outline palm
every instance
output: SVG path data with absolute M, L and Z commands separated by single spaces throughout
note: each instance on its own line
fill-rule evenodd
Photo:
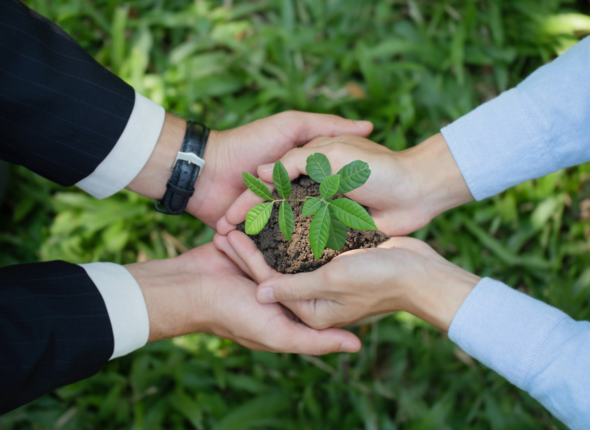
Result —
M 417 230 L 429 223 L 434 214 L 422 203 L 420 185 L 407 170 L 406 163 L 402 162 L 402 156 L 368 140 L 357 136 L 346 135 L 333 138 L 318 138 L 301 148 L 289 152 L 282 160 L 292 180 L 301 174 L 307 174 L 305 169 L 307 157 L 313 153 L 322 152 L 329 158 L 333 175 L 347 164 L 355 160 L 361 160 L 370 164 L 371 174 L 366 183 L 360 187 L 344 195 L 367 207 L 378 228 L 388 236 L 402 236 Z M 218 224 L 218 232 L 226 236 L 236 225 L 245 220 L 247 212 L 262 200 L 250 191 L 245 191 L 228 210 L 225 217 L 226 222 Z M 271 170 L 258 171 L 260 179 L 270 184 L 273 180 Z
M 340 255 L 317 271 L 318 278 L 327 280 L 327 285 L 338 285 L 340 288 L 332 290 L 329 299 L 316 299 L 284 302 L 290 309 L 309 323 L 304 316 L 313 315 L 314 319 L 310 325 L 315 328 L 340 327 L 354 323 L 361 319 L 393 310 L 399 310 L 400 302 L 389 303 L 383 299 L 383 291 L 394 288 L 392 279 L 402 282 L 412 273 L 420 272 L 431 260 L 438 261 L 443 259 L 427 245 L 416 239 L 405 237 L 396 237 L 380 245 L 376 248 L 353 250 Z M 363 286 L 363 295 L 356 294 L 358 284 Z M 356 314 L 350 310 L 358 310 Z M 355 290 L 355 295 L 349 292 Z
M 299 112 L 284 112 L 234 129 L 218 132 L 212 130 L 205 154 L 206 165 L 201 176 L 195 185 L 196 190 L 187 207 L 187 211 L 200 219 L 212 228 L 242 192 L 246 190 L 242 177 L 243 170 L 254 174 L 259 165 L 275 161 L 292 149 L 322 135 L 331 136 L 342 134 L 368 135 L 373 127 L 370 123 L 359 125 L 352 121 L 329 115 L 312 114 Z
M 290 332 L 305 328 L 299 323 L 288 317 L 290 316 L 282 306 L 277 304 L 265 305 L 259 303 L 255 296 L 257 285 L 252 281 L 242 277 L 223 276 L 222 278 L 210 279 L 210 282 L 215 284 L 215 301 L 224 304 L 218 308 L 218 321 L 222 323 L 212 327 L 212 332 L 221 338 L 229 338 L 251 349 L 273 351 L 295 351 L 295 345 L 285 344 L 284 337 L 289 337 Z
M 346 194 L 351 199 L 367 207 L 379 230 L 383 231 L 388 236 L 403 236 L 411 233 L 430 223 L 431 216 L 420 208 L 415 201 L 419 191 L 410 177 L 401 170 L 401 165 L 393 158 L 389 157 L 377 156 L 370 163 L 372 174 L 364 185 Z M 342 166 L 334 166 L 334 170 L 338 171 L 346 162 L 342 161 Z
M 257 350 L 322 354 L 339 350 L 342 343 L 351 341 L 358 345 L 358 339 L 351 333 L 335 329 L 316 331 L 306 326 L 293 317 L 292 313 L 278 304 L 260 304 L 256 298 L 257 284 L 251 280 L 223 253 L 219 251 L 211 243 L 189 251 L 179 257 L 187 276 L 199 277 L 202 286 L 190 291 L 189 301 L 194 304 L 193 313 L 203 312 L 203 309 L 211 310 L 213 314 L 208 318 L 211 323 L 209 330 L 217 336 L 233 340 L 249 348 Z
M 403 295 L 399 296 L 386 294 L 398 290 L 397 285 L 401 283 L 411 285 L 415 282 L 414 275 L 419 274 L 434 264 L 443 264 L 447 262 L 426 244 L 416 239 L 405 237 L 392 238 L 373 249 L 362 249 L 350 251 L 340 255 L 324 266 L 313 272 L 290 275 L 280 274 L 267 264 L 262 253 L 247 235 L 238 231 L 231 231 L 228 236 L 216 235 L 214 239 L 216 247 L 227 254 L 261 285 L 270 280 L 275 284 L 282 284 L 284 291 L 288 291 L 287 295 L 277 299 L 311 327 L 318 329 L 329 327 L 341 327 L 355 322 L 366 317 L 400 309 L 405 299 Z M 259 288 L 266 288 L 263 284 Z
M 282 156 L 297 143 L 287 134 L 276 133 L 273 135 L 262 129 L 259 133 L 252 133 L 246 128 L 256 125 L 254 123 L 249 125 L 217 134 L 218 144 L 213 152 L 207 155 L 207 160 L 214 168 L 204 172 L 198 183 L 199 186 L 187 209 L 189 213 L 197 216 L 207 224 L 213 226 L 231 204 L 246 188 L 243 182 L 242 175 L 243 170 L 254 173 L 258 165 L 273 161 Z M 204 189 L 204 193 L 199 191 Z

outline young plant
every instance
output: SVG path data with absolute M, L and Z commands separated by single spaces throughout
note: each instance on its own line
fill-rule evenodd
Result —
M 346 165 L 336 175 L 331 175 L 331 167 L 326 155 L 317 152 L 307 158 L 306 172 L 312 179 L 320 184 L 320 197 L 307 197 L 303 199 L 289 199 L 291 192 L 291 182 L 284 166 L 279 159 L 274 165 L 273 179 L 277 192 L 283 199 L 274 199 L 268 187 L 259 179 L 247 172 L 243 172 L 243 179 L 248 188 L 257 195 L 270 202 L 260 203 L 248 212 L 245 225 L 246 234 L 257 235 L 269 221 L 274 203 L 279 203 L 279 227 L 285 238 L 291 241 L 294 225 L 293 211 L 289 202 L 295 201 L 304 202 L 301 215 L 314 217 L 310 225 L 309 238 L 311 248 L 316 259 L 320 258 L 325 247 L 339 251 L 345 244 L 347 233 L 347 226 L 359 230 L 377 230 L 373 219 L 361 205 L 347 198 L 331 199 L 337 193 L 347 193 L 363 185 L 370 176 L 371 171 L 367 163 L 358 160 Z

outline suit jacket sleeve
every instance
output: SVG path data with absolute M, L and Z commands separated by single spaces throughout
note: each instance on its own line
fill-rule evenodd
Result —
M 131 87 L 99 64 L 59 27 L 28 8 L 17 0 L 2 0 L 0 7 L 0 159 L 25 166 L 31 170 L 61 185 L 70 186 L 89 176 L 111 152 L 124 130 L 134 107 L 135 93 Z
M 114 348 L 113 332 L 104 300 L 95 285 L 82 267 L 59 261 L 11 266 L 0 269 L 0 382 L 0 414 L 10 411 L 56 388 L 92 376 L 110 359 Z

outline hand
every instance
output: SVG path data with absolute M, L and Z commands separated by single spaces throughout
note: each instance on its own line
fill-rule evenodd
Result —
M 367 162 L 371 169 L 371 174 L 366 184 L 344 195 L 370 208 L 370 213 L 379 229 L 388 236 L 406 235 L 426 225 L 436 216 L 444 211 L 472 200 L 472 196 L 458 167 L 442 135 L 437 134 L 416 147 L 400 152 L 395 152 L 361 137 L 348 135 L 333 138 L 321 137 L 300 148 L 293 149 L 280 159 L 293 179 L 306 172 L 306 160 L 309 155 L 319 152 L 327 156 L 332 167 L 332 174 L 337 173 L 340 168 L 356 159 Z M 247 189 L 228 210 L 222 223 L 218 224 L 217 232 L 224 235 L 236 229 L 236 225 L 245 220 L 248 211 L 263 200 Z M 271 185 L 273 164 L 258 166 L 258 177 Z
M 243 232 L 233 231 L 227 236 L 216 235 L 213 240 L 217 248 L 222 250 L 259 284 L 257 296 L 261 303 L 281 303 L 290 309 L 303 321 L 311 327 L 318 329 L 346 326 L 366 317 L 394 311 L 406 311 L 446 331 L 463 302 L 481 279 L 448 262 L 425 243 L 416 239 L 405 237 L 392 238 L 373 249 L 352 250 L 340 255 L 314 272 L 286 275 L 280 274 L 266 264 L 263 255 Z
M 367 136 L 372 130 L 371 122 L 346 120 L 337 116 L 290 111 L 271 116 L 234 129 L 223 131 L 211 131 L 203 158 L 206 162 L 201 175 L 195 183 L 195 193 L 188 203 L 187 211 L 212 228 L 223 216 L 229 207 L 246 188 L 241 177 L 244 170 L 255 174 L 257 166 L 277 160 L 294 147 L 304 144 L 319 136 L 333 136 L 344 134 Z M 166 189 L 166 183 L 171 174 L 171 167 L 180 148 L 186 128 L 186 121 L 166 113 L 166 118 L 160 138 L 153 153 L 145 167 L 127 188 L 139 194 L 155 199 L 162 198 Z
M 354 334 L 340 329 L 314 330 L 301 323 L 286 309 L 278 304 L 260 304 L 255 298 L 256 284 L 245 276 L 243 272 L 211 243 L 192 250 L 176 258 L 131 264 L 126 267 L 140 285 L 146 302 L 150 323 L 149 342 L 191 333 L 210 332 L 220 337 L 230 339 L 254 350 L 311 354 L 317 355 L 340 351 L 355 352 L 360 349 L 361 343 Z

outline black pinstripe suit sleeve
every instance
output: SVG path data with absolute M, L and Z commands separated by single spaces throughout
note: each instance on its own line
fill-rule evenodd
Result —
M 101 295 L 81 266 L 58 261 L 53 262 L 18 265 L 0 268 L 0 414 L 10 411 L 56 388 L 92 376 L 110 359 L 114 349 L 114 338 L 106 307 Z
M 112 150 L 122 133 L 133 110 L 135 93 L 131 87 L 100 65 L 58 26 L 31 10 L 17 0 L 0 0 L 0 159 L 22 165 L 51 180 L 65 186 L 73 185 L 91 174 Z
M 135 94 L 132 88 L 100 65 L 56 25 L 32 11 L 17 0 L 0 0 L 0 159 L 22 165 L 62 185 L 72 185 L 89 176 L 112 150 L 122 133 L 133 110 Z M 81 267 L 63 262 L 52 262 L 0 268 L 0 414 L 22 405 L 56 388 L 92 376 L 111 357 L 114 347 L 114 338 L 106 306 L 96 286 Z

